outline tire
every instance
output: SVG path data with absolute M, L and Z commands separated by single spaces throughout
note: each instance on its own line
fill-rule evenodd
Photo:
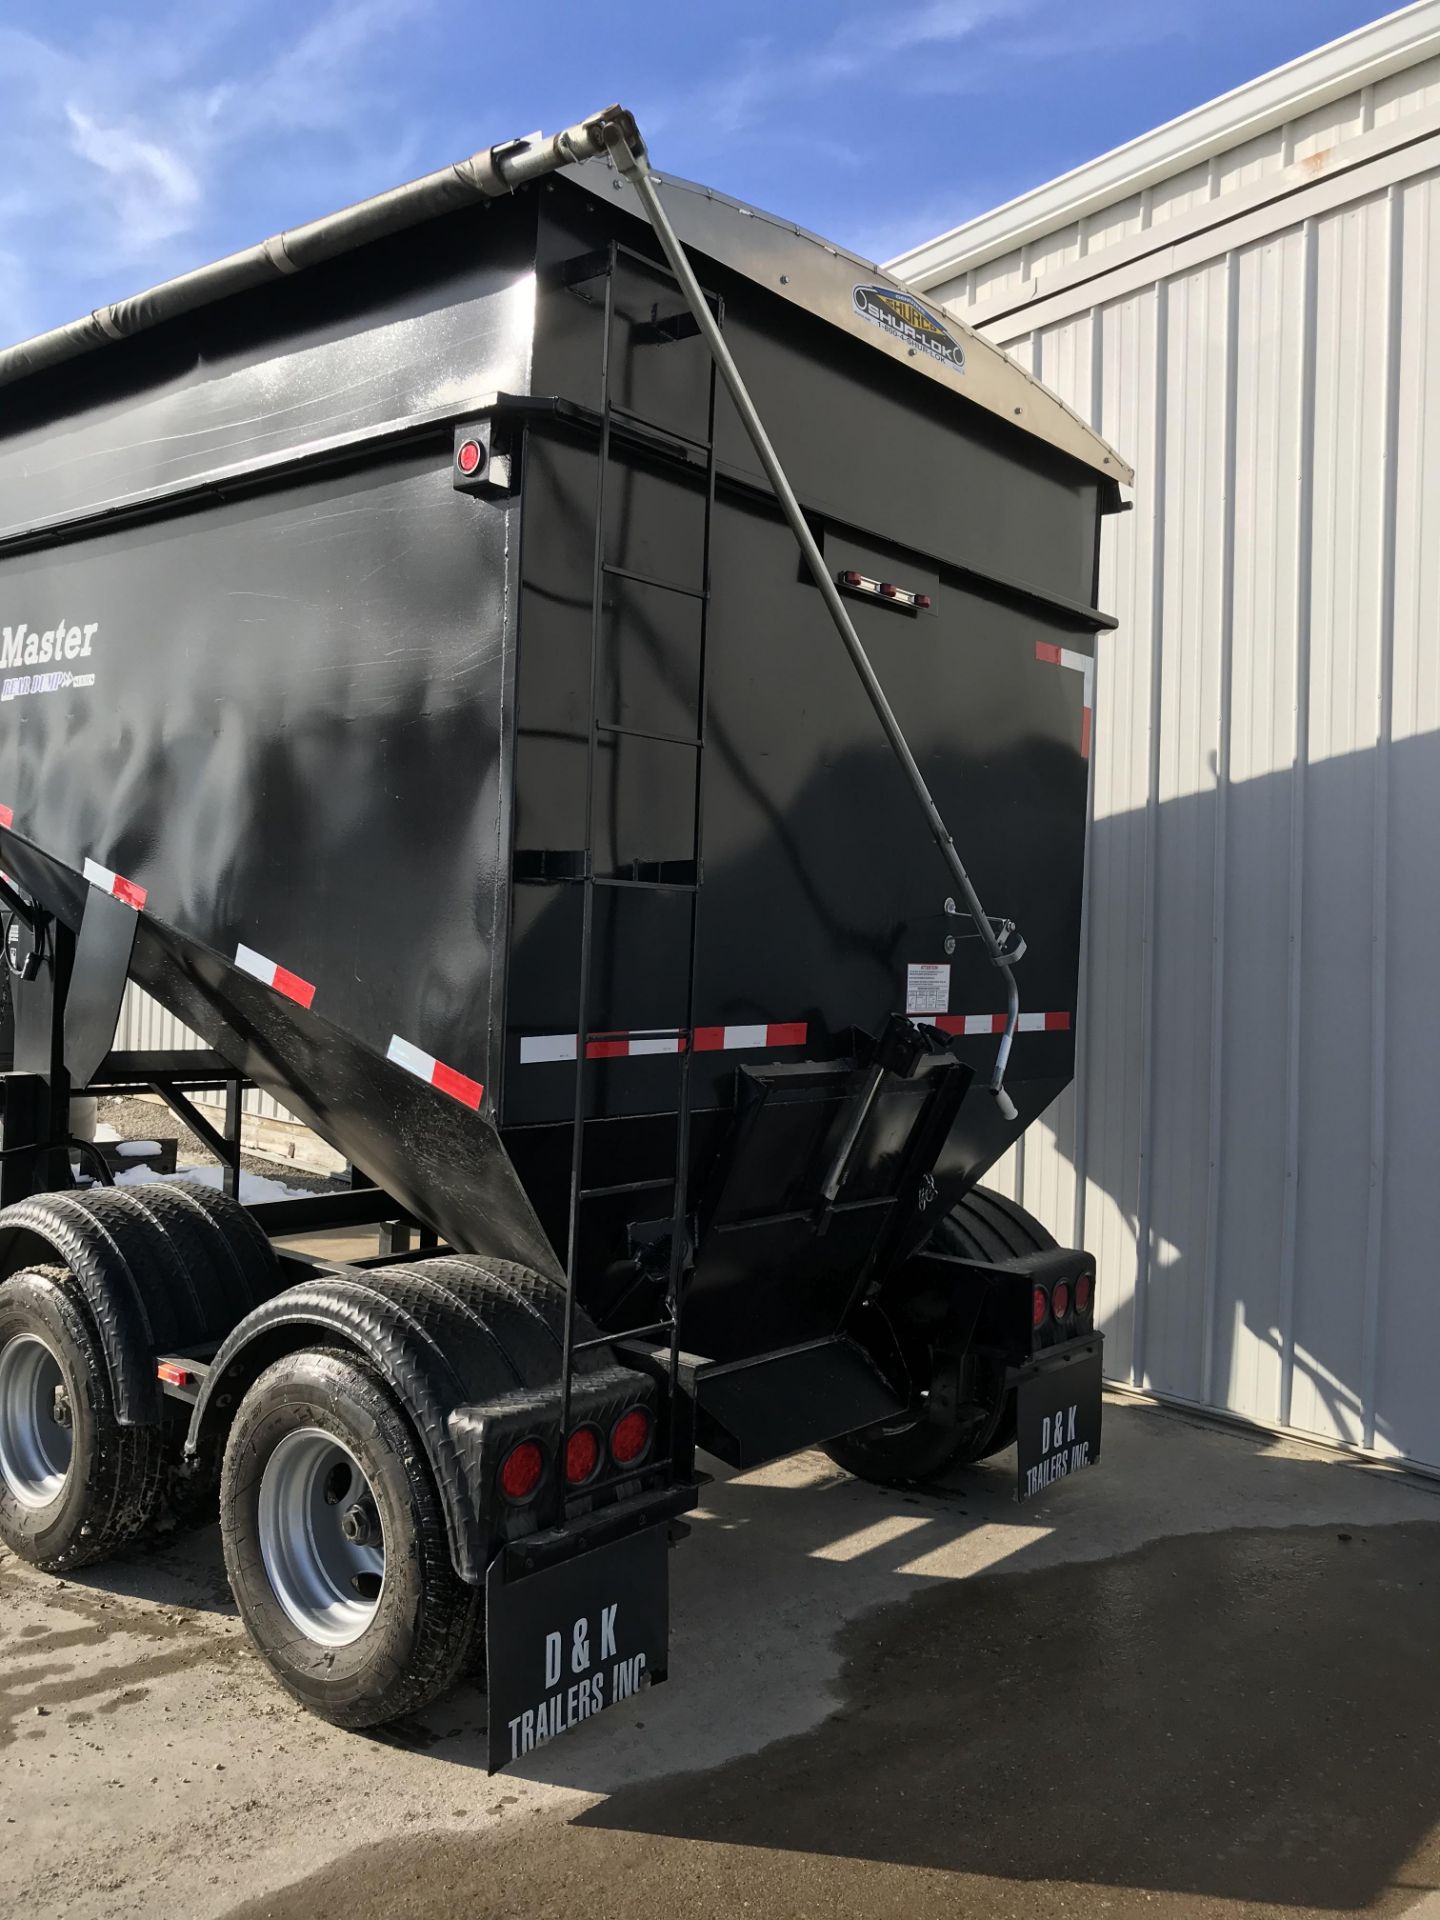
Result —
M 0 1284 L 0 1540 L 21 1558 L 57 1574 L 103 1559 L 142 1532 L 152 1519 L 160 1496 L 164 1449 L 161 1429 L 153 1426 L 121 1426 L 117 1421 L 108 1370 L 97 1333 L 64 1268 L 36 1267 L 17 1272 Z M 50 1414 L 58 1388 L 68 1411 L 69 1427 L 55 1422 Z
M 297 1700 L 333 1724 L 353 1730 L 377 1726 L 420 1710 L 450 1688 L 465 1671 L 480 1616 L 481 1594 L 454 1574 L 440 1501 L 420 1446 L 396 1403 L 379 1381 L 348 1353 L 323 1348 L 289 1355 L 261 1373 L 241 1403 L 227 1442 L 221 1481 L 220 1516 L 223 1549 L 232 1591 L 251 1639 L 276 1678 Z M 358 1512 L 361 1538 L 344 1541 L 341 1521 Z
M 274 1247 L 248 1211 L 238 1201 L 198 1182 L 170 1181 L 138 1190 L 154 1205 L 157 1193 L 167 1196 L 160 1204 L 172 1206 L 178 1202 L 190 1210 L 209 1245 L 211 1257 L 224 1277 L 226 1307 L 223 1331 L 228 1332 L 244 1315 L 279 1291 L 285 1282 Z
M 996 1455 L 1014 1443 L 1016 1431 L 1015 1394 L 1005 1386 L 1003 1373 L 976 1356 L 970 1372 L 968 1406 L 973 1410 L 968 1417 L 951 1425 L 909 1416 L 840 1437 L 823 1449 L 834 1462 L 857 1477 L 884 1486 L 915 1486 Z M 967 1259 L 993 1262 L 1055 1248 L 1058 1244 L 1038 1220 L 1013 1201 L 976 1187 L 937 1226 L 927 1244 L 935 1250 Z M 934 1357 L 921 1338 L 906 1353 L 912 1376 L 928 1383 Z

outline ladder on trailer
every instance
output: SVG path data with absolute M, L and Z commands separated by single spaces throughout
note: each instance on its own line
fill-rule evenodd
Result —
M 610 1337 L 576 1342 L 575 1318 L 583 1210 L 590 1201 L 650 1191 L 670 1194 L 670 1231 L 663 1311 L 659 1319 L 626 1332 L 627 1340 L 662 1339 L 669 1348 L 667 1432 L 673 1455 L 678 1447 L 679 1334 L 681 1298 L 688 1255 L 691 1086 L 703 855 L 705 739 L 707 712 L 707 651 L 716 473 L 715 458 L 717 371 L 713 356 L 707 356 L 704 439 L 692 439 L 616 403 L 616 282 L 624 249 L 613 242 L 600 260 L 578 263 L 567 277 L 574 285 L 603 278 L 599 434 L 594 523 L 583 840 L 574 876 L 582 890 L 577 1029 L 566 1251 L 567 1294 L 563 1334 L 561 1432 L 568 1433 L 574 1364 L 580 1353 L 611 1344 Z M 592 1029 L 596 895 L 612 892 L 618 904 L 641 893 L 679 896 L 686 904 L 683 1018 L 678 1027 L 646 1033 L 647 1052 L 672 1055 L 676 1064 L 674 1159 L 670 1173 L 592 1187 L 585 1184 L 585 1128 L 589 1110 L 592 1063 L 613 1051 L 612 1037 Z M 684 734 L 632 726 L 601 712 L 602 687 L 620 677 L 601 674 L 607 647 L 613 639 L 607 620 L 607 585 L 617 580 L 655 592 L 689 597 L 699 612 L 692 730 Z M 596 872 L 596 789 L 600 746 L 629 738 L 656 743 L 694 756 L 688 860 L 631 864 L 630 872 Z M 648 575 L 619 565 L 608 548 L 609 512 L 615 499 L 616 441 L 647 441 L 695 462 L 703 469 L 703 519 L 698 579 L 686 580 Z M 691 317 L 660 321 L 657 309 L 652 336 L 657 348 L 699 330 Z M 638 260 L 647 276 L 674 281 L 676 276 L 650 260 Z M 719 300 L 713 301 L 715 325 L 724 321 Z M 711 318 L 711 298 L 699 293 Z

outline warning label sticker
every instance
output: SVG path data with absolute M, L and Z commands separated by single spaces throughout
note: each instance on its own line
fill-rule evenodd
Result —
M 948 963 L 914 963 L 907 966 L 906 1014 L 943 1014 L 949 1011 L 950 977 L 951 969 Z

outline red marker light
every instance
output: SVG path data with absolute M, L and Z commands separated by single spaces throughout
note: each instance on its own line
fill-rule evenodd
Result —
M 479 469 L 484 458 L 483 451 L 479 443 L 473 439 L 463 442 L 457 451 L 456 462 L 462 474 L 468 477 L 474 475 Z
M 886 582 L 882 582 L 879 586 L 878 590 L 881 596 L 889 598 L 894 598 L 898 596 L 899 589 L 894 584 Z
M 565 1471 L 567 1483 L 573 1486 L 583 1485 L 593 1477 L 599 1466 L 601 1453 L 600 1438 L 595 1428 L 584 1425 L 570 1434 L 567 1444 L 565 1458 Z
M 847 570 L 841 574 L 841 582 L 849 588 L 860 588 L 864 582 L 864 576 L 856 570 Z
M 1043 1286 L 1035 1285 L 1032 1291 L 1032 1328 L 1037 1331 L 1044 1326 L 1049 1314 L 1049 1298 Z
M 648 1412 L 640 1408 L 635 1408 L 620 1416 L 611 1430 L 610 1447 L 612 1456 L 617 1465 L 626 1466 L 637 1463 L 648 1452 L 651 1440 L 652 1422 Z
M 913 603 L 916 608 L 922 610 L 929 610 L 932 604 L 930 595 L 919 593 L 913 597 Z
M 164 1383 L 183 1388 L 192 1385 L 196 1376 L 188 1369 L 170 1362 L 159 1362 L 157 1366 L 157 1377 Z
M 509 1452 L 502 1464 L 499 1477 L 501 1489 L 507 1499 L 516 1504 L 522 1504 L 533 1495 L 542 1477 L 544 1469 L 544 1457 L 538 1444 L 530 1439 L 519 1443 Z

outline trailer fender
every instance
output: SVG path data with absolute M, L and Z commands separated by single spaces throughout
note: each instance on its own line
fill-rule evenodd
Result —
M 195 1462 L 218 1459 L 240 1400 L 268 1365 L 307 1346 L 338 1345 L 360 1358 L 395 1396 L 431 1467 L 444 1511 L 452 1560 L 458 1577 L 473 1585 L 484 1581 L 489 1544 L 469 1472 L 450 1429 L 452 1411 L 549 1385 L 560 1377 L 560 1347 L 552 1321 L 554 1285 L 524 1268 L 443 1255 L 394 1267 L 320 1274 L 277 1295 L 237 1325 L 214 1357 L 194 1410 L 186 1454 Z
M 134 1188 L 89 1190 L 32 1196 L 0 1212 L 0 1279 L 26 1266 L 59 1264 L 66 1270 L 95 1327 L 106 1361 L 119 1425 L 159 1425 L 163 1399 L 155 1370 L 156 1353 L 208 1347 L 223 1339 L 246 1313 L 280 1286 L 279 1267 L 268 1244 L 237 1202 L 207 1190 L 169 1182 Z

